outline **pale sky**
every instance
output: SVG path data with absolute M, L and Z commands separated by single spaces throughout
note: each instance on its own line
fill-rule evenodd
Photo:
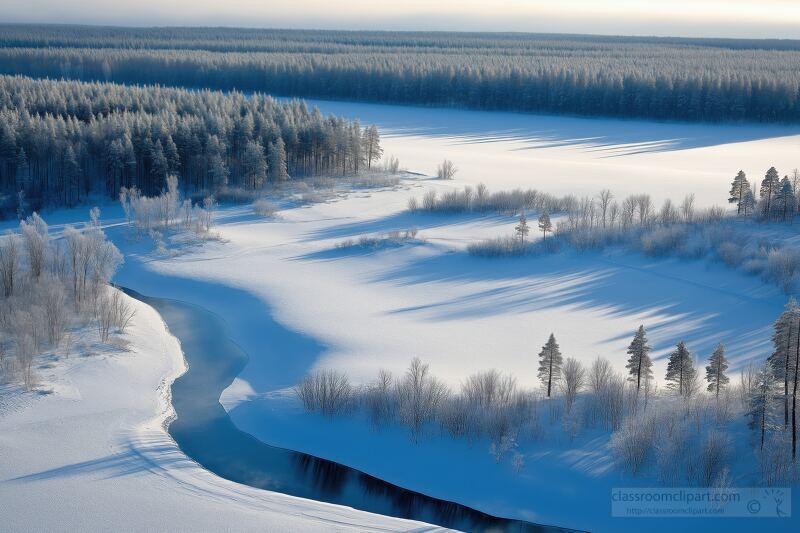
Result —
M 778 38 L 800 38 L 800 0 L 404 0 L 389 2 L 378 0 L 0 0 L 0 20 L 10 22 L 82 23 L 139 26 L 147 25 L 224 26 L 349 29 L 491 31 L 514 31 L 644 35 Z

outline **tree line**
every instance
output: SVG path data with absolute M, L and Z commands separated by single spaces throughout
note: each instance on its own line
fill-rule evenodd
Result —
M 197 29 L 126 29 L 31 26 L 8 26 L 0 39 L 0 72 L 41 77 L 112 81 L 131 84 L 158 84 L 211 89 L 267 92 L 278 95 L 481 109 L 699 121 L 740 121 L 793 122 L 800 120 L 800 51 L 794 42 L 727 40 L 634 39 L 547 35 L 427 34 L 412 33 Z
M 2 207 L 6 212 L 16 209 L 20 217 L 43 206 L 72 206 L 96 193 L 115 198 L 123 186 L 152 196 L 165 188 L 167 175 L 177 175 L 181 189 L 189 194 L 212 192 L 228 187 L 256 190 L 268 182 L 278 183 L 294 177 L 356 173 L 381 158 L 378 129 L 311 110 L 301 101 L 279 102 L 267 96 L 164 88 L 156 86 L 134 87 L 105 83 L 39 80 L 14 76 L 0 76 L 0 194 L 4 199 Z

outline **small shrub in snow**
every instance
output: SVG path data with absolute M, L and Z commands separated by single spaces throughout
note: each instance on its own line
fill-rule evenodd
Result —
M 374 173 L 370 174 L 362 174 L 354 176 L 348 180 L 351 186 L 359 188 L 375 188 L 396 187 L 400 182 L 400 178 L 395 175 L 377 174 Z
M 641 248 L 644 253 L 655 256 L 667 255 L 680 249 L 681 245 L 685 242 L 687 234 L 686 228 L 681 226 L 662 226 L 649 231 L 642 235 L 641 240 Z
M 469 244 L 467 250 L 470 255 L 480 257 L 495 257 L 518 256 L 524 255 L 530 250 L 529 245 L 517 238 L 510 236 L 505 237 L 500 237 Z
M 641 472 L 645 466 L 654 446 L 657 429 L 655 417 L 650 416 L 630 417 L 625 420 L 619 430 L 612 434 L 610 442 L 610 448 L 621 466 L 630 473 L 635 475 Z
M 437 167 L 437 179 L 446 180 L 452 180 L 457 172 L 457 169 L 451 160 L 446 159 Z
M 253 203 L 253 211 L 257 214 L 261 216 L 268 217 L 274 217 L 276 214 L 278 209 L 276 205 L 272 202 L 266 199 L 260 199 Z
M 798 278 L 800 271 L 800 252 L 794 250 L 778 249 L 773 249 L 767 252 L 764 274 L 765 278 L 781 287 L 787 293 L 791 291 L 797 286 Z
M 730 438 L 725 434 L 716 430 L 710 430 L 706 436 L 697 455 L 693 455 L 690 464 L 690 478 L 694 480 L 701 486 L 709 487 L 726 468 L 731 453 Z
M 331 416 L 344 413 L 350 409 L 353 391 L 347 376 L 335 370 L 322 370 L 307 376 L 297 387 L 296 391 L 306 409 L 310 411 L 318 411 L 327 416 Z
M 389 156 L 383 160 L 381 168 L 384 173 L 391 174 L 397 174 L 400 169 L 400 162 L 398 158 L 394 156 Z

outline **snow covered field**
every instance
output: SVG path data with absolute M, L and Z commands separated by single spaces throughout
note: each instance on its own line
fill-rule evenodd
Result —
M 422 108 L 385 105 L 308 100 L 309 105 L 317 105 L 323 113 L 331 113 L 350 118 L 360 118 L 363 124 L 376 124 L 381 131 L 386 154 L 393 154 L 411 170 L 432 175 L 443 158 L 450 158 L 460 169 L 458 178 L 473 184 L 484 182 L 493 190 L 516 187 L 537 188 L 556 194 L 592 194 L 609 187 L 619 196 L 647 192 L 659 203 L 668 196 L 677 201 L 689 192 L 695 193 L 698 205 L 704 207 L 724 203 L 723 190 L 740 168 L 751 178 L 761 178 L 770 166 L 775 166 L 783 175 L 800 166 L 800 127 L 775 125 L 718 125 L 651 122 Z
M 787 298 L 778 289 L 716 263 L 648 258 L 639 254 L 566 252 L 540 257 L 485 259 L 466 255 L 468 243 L 513 232 L 513 217 L 408 213 L 407 200 L 431 188 L 442 191 L 484 181 L 493 190 L 533 186 L 549 192 L 591 194 L 608 187 L 618 195 L 648 192 L 657 200 L 696 192 L 699 205 L 723 204 L 731 178 L 740 167 L 757 177 L 773 164 L 783 173 L 797 165 L 798 128 L 661 124 L 405 108 L 321 102 L 320 109 L 376 123 L 384 132 L 384 148 L 412 170 L 430 173 L 445 156 L 461 167 L 456 180 L 447 183 L 409 174 L 397 188 L 346 192 L 328 202 L 309 205 L 283 202 L 276 219 L 260 218 L 249 206 L 222 207 L 216 221 L 220 239 L 166 258 L 154 254 L 150 240 L 132 240 L 117 206 L 102 209 L 107 232 L 127 257 L 114 281 L 142 293 L 197 304 L 225 318 L 232 337 L 250 356 L 250 363 L 222 399 L 237 426 L 265 441 L 339 461 L 400 485 L 500 515 L 596 531 L 695 529 L 730 531 L 734 521 L 610 520 L 610 488 L 654 483 L 624 476 L 610 466 L 605 435 L 583 432 L 578 438 L 548 437 L 525 449 L 526 465 L 521 473 L 494 461 L 485 442 L 458 442 L 434 436 L 415 446 L 401 428 L 374 431 L 361 418 L 328 420 L 303 412 L 291 389 L 311 370 L 335 367 L 361 383 L 371 380 L 381 368 L 401 373 L 415 356 L 430 364 L 433 373 L 454 387 L 472 373 L 495 368 L 514 375 L 522 386 L 536 387 L 537 354 L 551 332 L 559 339 L 563 355 L 588 363 L 599 355 L 608 358 L 617 370 L 624 369 L 627 346 L 637 327 L 644 323 L 654 349 L 656 378 L 663 378 L 666 355 L 680 339 L 704 362 L 718 342 L 725 341 L 734 376 L 747 361 L 763 359 L 769 352 L 771 327 Z M 168 413 L 164 385 L 182 369 L 178 348 L 149 308 L 137 306 L 137 320 L 130 334 L 134 353 L 57 362 L 48 381 L 59 384 L 54 395 L 28 399 L 0 419 L 0 452 L 13 460 L 0 462 L 0 500 L 26 512 L 12 512 L 11 528 L 22 527 L 49 494 L 69 494 L 61 511 L 35 515 L 43 529 L 68 529 L 117 519 L 147 529 L 170 524 L 176 529 L 323 529 L 334 527 L 405 529 L 414 525 L 246 488 L 215 478 L 183 457 L 161 427 Z M 418 228 L 414 241 L 380 248 L 336 247 L 344 241 Z M 749 436 L 740 420 L 736 445 L 736 474 L 751 475 Z M 85 219 L 84 212 L 44 214 L 51 225 Z M 795 530 L 797 519 L 768 523 L 772 531 Z M 760 529 L 765 523 L 742 519 L 735 527 Z M 45 454 L 36 451 L 57 445 L 59 453 Z

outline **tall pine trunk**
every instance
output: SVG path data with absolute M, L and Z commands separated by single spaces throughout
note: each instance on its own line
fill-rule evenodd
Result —
M 789 402 L 789 359 L 791 335 L 792 328 L 790 324 L 787 341 L 787 347 L 785 355 L 784 384 L 784 429 L 788 428 Z M 800 346 L 800 321 L 798 324 L 798 343 Z
M 794 378 L 792 398 L 792 459 L 794 463 L 796 460 L 797 436 L 797 422 L 796 411 L 798 380 L 798 368 L 800 361 L 800 342 L 797 343 L 794 370 Z M 800 319 L 798 319 L 798 327 L 800 330 Z

